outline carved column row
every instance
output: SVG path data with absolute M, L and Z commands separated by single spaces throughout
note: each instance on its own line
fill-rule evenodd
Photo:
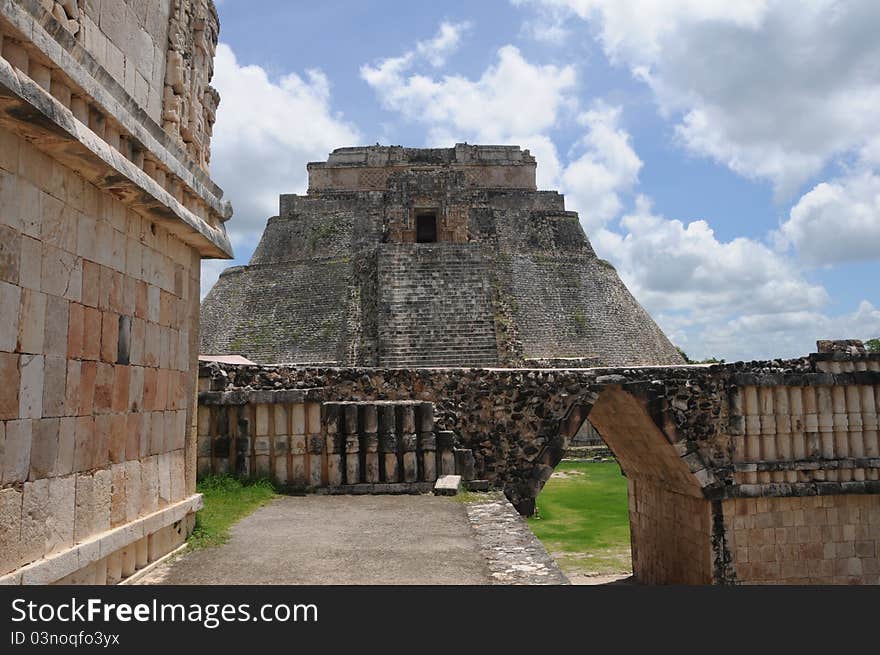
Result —
M 877 479 L 878 472 L 875 460 L 880 457 L 877 409 L 880 405 L 880 386 L 852 385 L 787 387 L 783 386 L 745 386 L 730 395 L 731 433 L 734 439 L 733 459 L 735 463 L 793 462 L 799 465 L 772 470 L 740 468 L 745 474 L 742 481 L 747 483 L 794 482 L 810 479 L 820 481 L 841 481 Z M 832 460 L 846 460 L 838 466 L 827 464 Z

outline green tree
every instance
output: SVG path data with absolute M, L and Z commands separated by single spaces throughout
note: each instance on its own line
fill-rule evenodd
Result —
M 725 363 L 725 359 L 719 359 L 715 357 L 711 357 L 701 360 L 692 360 L 682 348 L 676 346 L 677 350 L 687 364 L 708 364 Z
M 871 339 L 865 342 L 865 346 L 868 353 L 880 353 L 880 337 Z

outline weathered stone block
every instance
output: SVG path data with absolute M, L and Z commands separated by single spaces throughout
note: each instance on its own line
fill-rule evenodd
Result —
M 41 413 L 43 417 L 60 417 L 67 413 L 65 404 L 67 396 L 66 383 L 68 363 L 64 357 L 47 355 L 44 360 L 44 383 L 42 391 Z
M 5 430 L 0 431 L 0 476 L 2 484 L 6 485 L 27 480 L 29 470 L 34 426 L 40 422 L 26 419 L 5 422 Z
M 48 556 L 74 546 L 75 494 L 75 475 L 61 477 L 54 477 L 49 480 L 49 501 L 46 528 L 46 544 L 45 551 Z
M 20 232 L 0 223 L 0 280 L 7 282 L 14 285 L 18 285 L 20 278 L 21 252 L 21 242 L 22 238 Z
M 43 338 L 46 325 L 46 294 L 24 288 L 21 293 L 21 312 L 19 316 L 18 333 L 18 350 L 23 353 L 39 354 L 43 352 Z
M 33 422 L 33 426 L 30 453 L 30 460 L 29 479 L 34 480 L 41 478 L 51 477 L 57 475 L 55 467 L 58 454 L 61 420 L 57 418 L 48 418 Z
M 21 297 L 22 291 L 18 286 L 0 281 L 0 315 L 4 316 L 0 324 L 0 351 L 10 352 L 15 351 L 18 342 L 20 325 Z
M 22 504 L 21 539 L 21 561 L 26 562 L 32 562 L 43 557 L 46 552 L 47 521 L 49 516 L 49 479 L 42 479 L 31 482 L 26 482 L 23 487 Z
M 458 493 L 462 483 L 462 480 L 461 476 L 455 475 L 444 475 L 437 479 L 436 483 L 434 485 L 434 495 L 454 496 Z
M 19 396 L 21 381 L 19 366 L 19 355 L 11 353 L 0 352 L 0 379 L 2 383 L 0 387 L 0 420 L 14 419 L 19 416 Z

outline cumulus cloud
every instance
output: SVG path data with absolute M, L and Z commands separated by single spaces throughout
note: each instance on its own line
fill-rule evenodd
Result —
M 444 65 L 448 56 L 458 48 L 463 34 L 471 28 L 471 23 L 467 21 L 457 23 L 443 22 L 434 38 L 427 41 L 419 42 L 416 47 L 416 52 L 430 62 L 433 67 L 440 67 Z
M 225 191 L 225 197 L 232 202 L 235 212 L 233 219 L 226 224 L 235 249 L 247 250 L 256 243 L 268 217 L 277 214 L 279 193 L 303 193 L 307 187 L 306 162 L 325 159 L 331 149 L 358 142 L 358 129 L 332 109 L 330 87 L 327 77 L 320 70 L 310 70 L 303 76 L 291 72 L 274 81 L 261 66 L 240 64 L 230 46 L 222 43 L 217 47 L 213 83 L 220 93 L 221 100 L 212 140 L 212 176 Z M 223 266 L 214 263 L 203 265 L 203 295 L 210 288 Z
M 794 264 L 762 243 L 742 237 L 725 242 L 718 239 L 706 220 L 696 220 L 686 224 L 678 219 L 668 219 L 655 213 L 648 198 L 640 196 L 633 211 L 620 219 L 623 235 L 607 230 L 599 231 L 594 239 L 597 250 L 619 266 L 622 277 L 645 305 L 657 313 L 691 309 L 702 314 L 716 314 L 720 310 L 727 314 L 765 314 L 818 309 L 828 300 L 824 289 L 805 280 Z
M 631 146 L 629 134 L 619 124 L 622 108 L 609 106 L 600 101 L 595 103 L 592 109 L 579 115 L 578 122 L 588 130 L 579 145 L 585 150 L 566 166 L 561 175 L 560 186 L 565 193 L 568 208 L 579 212 L 582 225 L 589 235 L 618 215 L 622 208 L 621 193 L 631 190 L 638 180 L 638 175 L 643 163 Z
M 625 66 L 650 85 L 664 114 L 676 117 L 678 139 L 690 151 L 713 158 L 743 176 L 771 181 L 780 198 L 789 196 L 837 158 L 854 152 L 869 156 L 875 151 L 880 128 L 875 111 L 880 102 L 880 45 L 874 26 L 880 23 L 880 4 L 872 0 L 855 0 L 845 3 L 823 0 L 810 3 L 794 3 L 783 0 L 663 0 L 515 0 L 519 4 L 532 4 L 585 19 L 611 62 Z
M 437 35 L 430 41 L 421 43 L 401 56 L 391 57 L 361 67 L 361 76 L 376 92 L 384 108 L 397 113 L 407 120 L 425 126 L 428 146 L 448 146 L 462 141 L 499 144 L 517 144 L 529 149 L 538 159 L 538 183 L 548 188 L 558 182 L 562 166 L 555 145 L 546 133 L 557 124 L 561 116 L 568 111 L 574 116 L 576 101 L 572 94 L 576 80 L 575 67 L 535 64 L 527 60 L 516 46 L 506 45 L 497 50 L 496 61 L 474 80 L 460 75 L 436 75 L 423 70 L 425 44 L 441 40 L 445 28 L 441 25 Z
M 727 241 L 719 240 L 707 220 L 697 220 L 687 223 L 655 213 L 648 198 L 640 196 L 633 211 L 622 217 L 620 223 L 621 233 L 604 228 L 594 235 L 593 242 L 598 254 L 614 263 L 627 286 L 658 322 L 670 338 L 693 357 L 719 356 L 729 360 L 802 355 L 813 350 L 817 338 L 868 338 L 880 333 L 880 313 L 867 299 L 853 312 L 833 317 L 824 311 L 830 300 L 825 288 L 808 280 L 795 261 L 781 254 L 762 242 L 742 237 Z
M 873 260 L 880 258 L 880 176 L 866 172 L 836 181 L 820 183 L 802 197 L 791 210 L 787 221 L 782 224 L 778 233 L 783 245 L 793 245 L 803 260 L 813 265 L 825 265 L 848 261 Z
M 880 310 L 867 300 L 862 300 L 854 311 L 838 315 L 830 315 L 820 312 L 801 311 L 763 315 L 744 315 L 719 325 L 709 324 L 697 336 L 696 341 L 705 353 L 726 352 L 729 360 L 759 358 L 793 357 L 813 352 L 816 339 L 875 338 L 880 332 Z
M 481 140 L 497 141 L 510 134 L 540 133 L 555 124 L 560 109 L 575 81 L 574 67 L 563 67 L 534 65 L 527 61 L 516 47 L 508 45 L 499 49 L 496 63 L 488 68 L 476 81 L 457 75 L 446 75 L 438 80 L 409 70 L 414 62 L 410 54 L 382 60 L 377 65 L 366 65 L 361 68 L 361 76 L 378 93 L 385 108 L 400 113 L 408 119 L 427 124 L 433 128 L 478 136 Z

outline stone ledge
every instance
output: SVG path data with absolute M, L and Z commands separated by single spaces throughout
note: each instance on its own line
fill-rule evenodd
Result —
M 203 391 L 198 393 L 198 404 L 207 406 L 220 405 L 275 404 L 291 404 L 307 402 L 319 402 L 324 400 L 325 393 L 323 388 L 308 389 L 253 390 L 213 391 Z
M 203 498 L 201 494 L 194 494 L 183 500 L 119 527 L 94 536 L 62 552 L 24 566 L 15 571 L 0 578 L 0 584 L 6 585 L 25 584 L 48 585 L 72 573 L 172 524 L 203 507 Z
M 570 583 L 555 561 L 508 500 L 504 497 L 498 498 L 489 495 L 487 502 L 466 503 L 467 515 L 487 563 L 494 584 L 531 585 L 566 585 Z
M 31 142 L 39 149 L 72 168 L 98 187 L 115 195 L 131 206 L 148 214 L 183 241 L 189 243 L 205 256 L 228 258 L 232 252 L 231 245 L 224 231 L 213 228 L 185 207 L 148 175 L 74 117 L 72 112 L 27 76 L 14 69 L 6 60 L 0 58 L 0 124 Z
M 870 468 L 880 468 L 880 458 L 839 458 L 841 459 L 812 460 L 774 461 L 740 462 L 734 464 L 734 472 L 754 472 L 802 470 L 828 470 Z
M 880 495 L 880 481 L 868 480 L 870 481 L 852 481 L 787 483 L 740 484 L 725 489 L 724 498 L 785 497 L 790 496 L 795 497 L 825 495 Z
M 58 68 L 77 84 L 167 167 L 223 217 L 229 210 L 221 200 L 222 190 L 179 149 L 168 134 L 142 109 L 111 74 L 103 68 L 75 38 L 64 29 L 50 13 L 45 13 L 39 20 L 32 12 L 10 0 L 1 0 L 0 14 L 30 41 Z

